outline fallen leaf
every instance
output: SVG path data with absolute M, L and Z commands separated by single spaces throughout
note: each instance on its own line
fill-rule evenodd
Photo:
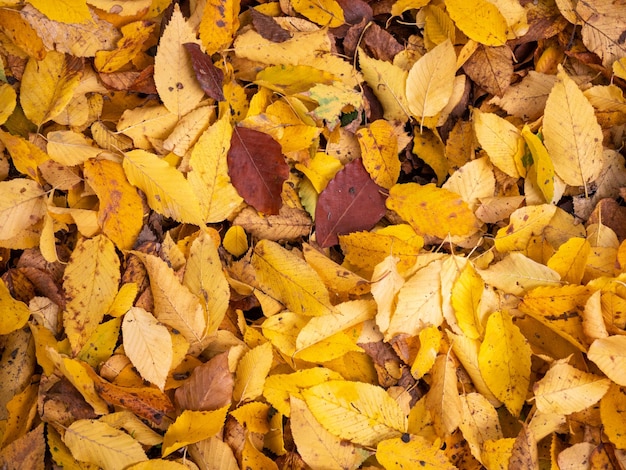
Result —
M 201 87 L 206 94 L 217 101 L 221 101 L 225 100 L 222 89 L 222 84 L 224 77 L 224 72 L 216 67 L 211 60 L 209 55 L 203 53 L 199 45 L 192 42 L 183 44 L 190 55 L 193 67 L 198 81 Z

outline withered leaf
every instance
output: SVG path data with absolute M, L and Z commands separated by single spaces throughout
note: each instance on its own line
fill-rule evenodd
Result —
M 252 18 L 253 25 L 255 28 L 264 38 L 277 43 L 283 42 L 291 38 L 291 34 L 277 23 L 275 19 L 270 16 L 264 14 L 251 7 L 250 11 Z
M 197 79 L 201 87 L 206 94 L 217 101 L 222 101 L 225 99 L 222 89 L 222 82 L 224 77 L 224 73 L 214 65 L 210 57 L 202 51 L 199 44 L 195 43 L 185 43 L 184 45 L 191 58 L 193 68 Z

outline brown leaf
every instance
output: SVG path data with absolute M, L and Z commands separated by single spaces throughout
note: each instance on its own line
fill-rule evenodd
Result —
M 197 79 L 201 87 L 206 94 L 217 101 L 222 101 L 225 99 L 222 89 L 222 84 L 224 76 L 223 71 L 217 68 L 213 63 L 211 59 L 207 54 L 202 52 L 199 44 L 195 43 L 185 43 L 184 45 L 191 58 L 193 68 Z
M 195 368 L 189 380 L 175 391 L 175 402 L 178 407 L 183 410 L 206 411 L 216 410 L 230 403 L 232 398 L 234 383 L 233 375 L 230 372 L 228 364 L 228 351 L 214 357 L 206 363 Z
M 10 470 L 22 468 L 27 468 L 35 470 L 42 470 L 46 467 L 44 461 L 46 453 L 46 446 L 44 436 L 44 424 L 40 423 L 36 428 L 15 440 L 5 447 L 0 452 L 0 468 Z
M 277 214 L 282 204 L 281 194 L 283 182 L 289 177 L 289 167 L 282 152 L 280 144 L 269 135 L 259 131 L 242 127 L 235 127 L 227 157 L 230 177 L 233 185 L 246 202 L 265 214 Z
M 480 45 L 474 53 L 468 60 L 462 68 L 473 81 L 490 93 L 501 97 L 508 88 L 510 84 L 513 73 L 513 55 L 511 49 L 507 46 L 491 47 Z
M 254 8 L 251 8 L 250 11 L 254 27 L 259 34 L 266 39 L 278 43 L 283 42 L 291 38 L 291 34 L 277 23 L 275 19 L 258 11 Z
M 284 205 L 279 209 L 279 214 L 264 216 L 260 214 L 252 207 L 246 207 L 236 216 L 232 223 L 241 226 L 251 235 L 259 239 L 266 238 L 275 241 L 288 240 L 296 240 L 310 233 L 312 224 L 310 217 L 305 211 Z
M 382 194 L 383 189 L 374 182 L 363 166 L 361 159 L 357 159 L 347 164 L 336 174 L 319 196 L 316 211 L 316 225 L 317 241 L 322 248 L 338 244 L 338 235 L 363 230 L 369 230 L 383 217 L 386 211 L 385 206 L 386 195 Z

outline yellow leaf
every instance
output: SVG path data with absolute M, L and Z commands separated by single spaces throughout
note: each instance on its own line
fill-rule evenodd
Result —
M 513 124 L 493 113 L 485 113 L 474 108 L 473 113 L 474 130 L 479 143 L 486 152 L 493 165 L 508 175 L 516 178 L 524 175 L 524 170 L 521 161 L 525 151 L 524 144 L 524 140 L 521 133 Z
M 79 84 L 82 73 L 82 67 L 78 59 L 53 51 L 49 51 L 41 62 L 31 58 L 26 65 L 21 83 L 20 103 L 25 114 L 35 125 L 39 126 L 59 115 L 72 99 L 74 91 Z
M 68 300 L 63 317 L 64 328 L 74 353 L 79 352 L 100 323 L 112 304 L 118 291 L 118 285 L 121 277 L 119 259 L 113 244 L 108 238 L 102 235 L 98 235 L 92 239 L 80 240 L 74 250 L 66 267 L 63 278 L 63 286 Z
M 448 190 L 459 194 L 472 211 L 476 210 L 483 198 L 491 197 L 495 194 L 496 182 L 492 167 L 486 156 L 469 162 L 461 167 L 451 175 L 442 187 Z
M 169 332 L 166 327 L 159 323 L 152 314 L 139 307 L 132 307 L 124 316 L 122 327 L 124 350 L 142 378 L 154 384 L 162 391 L 172 363 L 173 354 L 172 349 L 172 340 Z
M 513 324 L 511 315 L 505 312 L 494 312 L 488 318 L 483 342 L 480 347 L 478 358 L 481 374 L 489 388 L 497 398 L 504 403 L 513 416 L 518 416 L 525 401 L 530 381 L 532 351 L 527 341 L 517 326 Z
M 292 359 L 296 352 L 296 339 L 298 334 L 301 329 L 307 322 L 309 318 L 289 311 L 283 311 L 270 317 L 263 322 L 262 327 L 263 336 L 269 340 L 276 349 L 285 356 Z
M 600 413 L 604 432 L 608 436 L 610 441 L 619 449 L 626 449 L 626 434 L 624 431 L 624 424 L 623 417 L 626 412 L 626 390 L 622 387 L 612 384 L 610 388 L 600 401 Z
M 128 470 L 187 470 L 189 469 L 188 465 L 183 464 L 176 461 L 160 459 L 155 459 L 153 458 L 148 461 L 138 463 L 130 466 L 125 469 Z
M 471 263 L 467 263 L 462 270 L 452 288 L 451 297 L 452 306 L 455 312 L 456 319 L 459 327 L 468 338 L 475 339 L 480 337 L 483 331 L 483 326 L 481 323 L 479 307 L 484 288 L 484 282 Z
M 395 212 L 412 226 L 418 234 L 427 234 L 443 239 L 451 235 L 465 236 L 470 235 L 478 229 L 479 224 L 474 214 L 460 196 L 443 188 L 437 188 L 434 184 L 420 185 L 416 183 L 395 184 L 389 191 L 389 197 L 386 202 L 387 207 Z
M 512 454 L 516 439 L 514 438 L 500 438 L 502 439 L 492 440 L 490 439 L 485 441 L 482 456 L 482 461 L 487 468 L 491 470 L 507 470 L 509 467 L 509 461 Z
M 604 338 L 599 338 L 594 341 L 589 348 L 587 355 L 588 359 L 594 362 L 605 375 L 619 385 L 626 386 L 626 336 L 615 335 Z
M 363 349 L 357 344 L 362 330 L 362 324 L 345 331 L 341 331 L 333 334 L 304 349 L 297 349 L 294 358 L 313 363 L 326 363 L 340 358 L 351 352 L 362 353 Z
M 430 371 L 434 365 L 439 351 L 442 339 L 442 334 L 438 327 L 433 326 L 429 326 L 420 331 L 419 336 L 419 342 L 420 346 L 417 354 L 411 368 L 411 373 L 417 381 Z
M 538 136 L 532 133 L 526 124 L 521 133 L 531 153 L 536 170 L 537 180 L 537 184 L 543 195 L 546 202 L 551 203 L 554 196 L 554 167 L 551 158 L 541 140 Z
M 433 420 L 434 426 L 438 436 L 443 437 L 448 436 L 454 432 L 460 424 L 462 417 L 462 408 L 460 399 L 457 388 L 457 378 L 455 365 L 449 354 L 437 356 L 434 366 L 431 371 L 432 383 L 431 387 L 425 398 L 425 405 L 430 410 Z
M 4 124 L 14 111 L 16 104 L 17 96 L 14 89 L 10 85 L 6 83 L 2 83 L 0 86 L 0 124 Z
M 50 157 L 38 147 L 32 143 L 18 136 L 13 135 L 7 132 L 0 130 L 0 140 L 7 148 L 11 156 L 12 162 L 18 171 L 23 174 L 28 176 L 34 180 L 41 183 L 41 179 L 38 170 L 38 166 L 51 159 Z
M 115 318 L 99 324 L 94 332 L 88 339 L 86 344 L 76 357 L 95 368 L 110 358 L 117 345 L 119 338 L 121 319 Z
M 248 249 L 248 241 L 246 233 L 243 227 L 236 225 L 229 228 L 224 235 L 223 244 L 224 248 L 231 254 L 236 257 L 242 256 Z
M 181 173 L 156 155 L 143 150 L 133 150 L 126 153 L 123 162 L 123 167 L 129 182 L 140 189 L 146 194 L 149 206 L 157 212 L 178 221 L 197 225 L 201 227 L 204 226 L 204 219 L 199 201 L 192 189 L 190 184 Z
M 584 186 L 586 195 L 588 190 L 588 184 L 593 181 L 599 176 L 602 169 L 604 160 L 602 143 L 603 139 L 602 130 L 598 123 L 592 106 L 574 81 L 559 66 L 558 79 L 549 95 L 545 108 L 543 126 L 544 142 L 552 160 L 556 174 L 570 186 Z
M 200 39 L 208 55 L 212 55 L 217 52 L 220 52 L 232 43 L 233 37 L 239 28 L 240 0 L 208 0 L 205 4 L 199 28 Z
M 257 272 L 260 281 L 272 296 L 283 303 L 291 310 L 296 313 L 309 316 L 318 316 L 336 312 L 330 301 L 328 292 L 319 276 L 304 260 L 283 248 L 277 243 L 267 240 L 261 240 L 255 247 L 251 262 Z
M 383 388 L 366 383 L 334 380 L 318 384 L 301 392 L 310 411 L 322 426 L 336 436 L 364 446 L 372 446 L 383 440 L 398 436 L 406 431 L 407 423 L 407 418 L 398 404 Z
M 494 406 L 484 396 L 479 393 L 469 393 L 461 396 L 461 400 L 463 411 L 463 418 L 459 426 L 470 448 L 472 454 L 476 459 L 481 460 L 481 453 L 483 448 L 483 444 L 488 440 L 495 440 L 503 438 L 503 434 L 501 428 L 498 413 Z
M 129 411 L 118 411 L 102 416 L 99 421 L 110 425 L 118 429 L 123 428 L 142 444 L 147 445 L 158 445 L 162 443 L 163 439 L 161 435 L 154 431 L 147 425 L 136 415 Z
M 318 193 L 325 189 L 328 183 L 343 166 L 337 158 L 322 152 L 317 152 L 314 158 L 307 163 L 306 165 L 302 163 L 297 163 L 296 168 L 305 174 Z
M 228 411 L 229 405 L 213 411 L 198 411 L 184 410 L 168 428 L 163 439 L 162 456 L 165 457 L 184 446 L 204 440 L 217 434 L 222 428 Z
M 611 383 L 609 379 L 583 372 L 564 362 L 556 361 L 541 380 L 537 381 L 533 387 L 535 402 L 538 410 L 544 413 L 555 413 L 565 415 L 581 411 L 592 406 L 602 398 L 609 388 Z
M 372 283 L 371 292 L 377 304 L 376 323 L 381 332 L 388 331 L 391 316 L 397 305 L 397 294 L 404 284 L 405 280 L 398 271 L 398 258 L 389 255 L 375 267 L 372 276 Z
M 426 47 L 429 51 L 431 49 L 436 45 L 448 39 L 453 42 L 455 41 L 456 29 L 454 23 L 445 11 L 441 7 L 433 5 L 426 5 L 421 11 L 424 15 L 424 39 Z
M 198 342 L 203 338 L 206 330 L 206 320 L 204 310 L 198 299 L 186 286 L 182 285 L 174 271 L 168 265 L 164 260 L 152 255 L 143 255 L 141 257 L 150 278 L 150 285 L 154 301 L 154 315 L 161 322 L 180 332 L 187 341 L 191 344 Z
M 379 443 L 376 450 L 376 459 L 387 470 L 397 470 L 421 468 L 427 470 L 452 470 L 457 468 L 450 461 L 444 452 L 437 443 L 433 443 L 420 436 L 406 435 L 401 438 L 395 438 L 386 440 Z
M 207 325 L 207 333 L 216 332 L 226 313 L 230 296 L 230 288 L 224 272 L 215 241 L 207 232 L 202 231 L 192 243 L 185 269 L 183 284 L 188 287 L 190 291 L 200 299 L 204 306 L 208 316 Z
M 501 46 L 505 44 L 507 37 L 507 22 L 495 4 L 491 3 L 487 0 L 478 0 L 470 4 L 461 0 L 446 0 L 445 4 L 448 13 L 459 29 L 471 39 L 488 46 Z
M 135 188 L 129 184 L 121 164 L 108 160 L 96 160 L 90 159 L 85 162 L 83 170 L 86 181 L 94 190 L 100 202 L 98 212 L 98 222 L 104 234 L 108 236 L 120 249 L 125 250 L 132 248 L 143 225 L 143 204 Z
M 4 281 L 0 280 L 0 305 L 2 305 L 2 315 L 0 318 L 0 335 L 6 335 L 25 326 L 30 316 L 30 311 L 25 303 L 14 299 L 9 291 Z
M 215 223 L 220 222 L 230 217 L 243 201 L 232 184 L 228 173 L 227 158 L 232 132 L 232 126 L 228 117 L 223 117 L 205 131 L 193 148 L 189 162 L 191 169 L 187 175 L 189 184 L 199 201 L 202 201 L 201 208 L 204 219 L 209 223 Z
M 0 26 L 5 34 L 10 38 L 11 42 L 20 48 L 30 57 L 40 60 L 44 58 L 47 52 L 41 39 L 33 28 L 24 18 L 19 12 L 21 11 L 5 8 L 0 13 Z M 6 2 L 2 5 L 6 6 Z
M 497 250 L 503 253 L 511 251 L 522 251 L 526 249 L 531 237 L 539 235 L 544 231 L 556 213 L 557 207 L 551 204 L 545 204 L 533 206 L 524 206 L 514 211 L 510 216 L 508 225 L 498 230 L 494 242 Z
M 397 137 L 392 126 L 386 120 L 378 120 L 371 123 L 368 127 L 359 129 L 356 134 L 361 150 L 362 161 L 364 166 L 374 181 L 380 186 L 387 189 L 391 188 L 397 181 L 400 174 L 400 161 L 398 157 L 398 150 Z
M 363 50 L 359 48 L 359 64 L 365 80 L 383 106 L 384 118 L 391 121 L 402 122 L 406 122 L 410 117 L 405 88 L 408 72 L 399 67 L 387 61 L 370 58 Z
M 116 72 L 134 59 L 141 51 L 144 47 L 144 43 L 149 39 L 156 25 L 143 21 L 136 21 L 122 26 L 121 31 L 123 36 L 117 43 L 117 47 L 113 50 L 109 51 L 103 50 L 97 52 L 95 56 L 94 63 L 96 70 L 102 73 L 109 73 Z
M 47 138 L 48 142 L 47 147 L 47 152 L 53 160 L 66 166 L 74 166 L 84 163 L 87 159 L 96 158 L 99 154 L 103 153 L 103 149 L 95 147 L 91 143 L 83 134 L 71 131 L 53 131 L 48 134 Z
M 446 106 L 453 92 L 454 78 L 456 71 L 456 54 L 450 41 L 446 40 L 420 58 L 413 66 L 408 74 L 406 84 L 406 96 L 410 112 L 418 119 L 434 116 Z
M 45 0 L 29 0 L 29 3 L 42 13 L 52 20 L 64 23 L 84 23 L 91 22 L 91 15 L 86 3 L 85 0 L 63 0 L 53 3 L 48 2 Z
M 122 470 L 128 466 L 148 459 L 140 443 L 124 432 L 116 429 L 108 424 L 94 420 L 81 419 L 73 422 L 66 430 L 64 436 L 65 443 L 71 451 L 73 456 L 78 460 L 92 463 L 104 468 L 114 470 Z
M 236 402 L 241 402 L 253 400 L 262 395 L 264 383 L 272 365 L 273 357 L 272 344 L 268 342 L 247 352 L 238 363 L 235 375 L 235 380 L 233 392 L 233 400 Z
M 31 180 L 18 178 L 12 180 L 0 182 L 0 246 L 3 240 L 7 240 L 19 235 L 23 230 L 37 222 L 42 218 L 46 211 L 45 194 L 40 185 Z
M 343 25 L 345 21 L 344 16 L 344 12 L 339 3 L 335 0 L 291 0 L 291 7 L 297 12 L 301 14 L 313 22 L 321 26 L 326 27 L 335 28 Z
M 293 411 L 291 422 L 291 429 L 294 441 L 302 458 L 311 468 L 348 469 L 357 468 L 367 456 L 368 452 L 358 448 L 351 443 L 341 439 L 327 431 L 315 418 L 302 399 L 292 395 L 290 399 L 290 407 Z
M 413 145 L 412 152 L 430 166 L 437 176 L 437 184 L 440 185 L 445 181 L 449 174 L 450 169 L 448 160 L 446 157 L 446 149 L 440 137 L 435 131 L 428 129 L 419 129 L 416 127 L 414 133 Z
M 551 286 L 539 287 L 527 293 L 519 306 L 520 310 L 536 319 L 580 350 L 585 352 L 587 342 L 584 333 L 580 314 L 591 293 L 587 287 L 578 285 L 567 285 L 565 286 Z
M 230 412 L 230 416 L 234 417 L 243 427 L 251 432 L 266 434 L 270 431 L 270 405 L 256 401 L 245 404 Z
M 583 238 L 572 238 L 559 247 L 555 253 L 548 261 L 547 266 L 560 274 L 562 281 L 572 284 L 580 284 L 584 275 L 588 256 L 591 251 L 591 247 L 588 241 Z
M 152 148 L 151 139 L 166 139 L 175 128 L 180 119 L 177 115 L 169 112 L 165 106 L 159 105 L 157 106 L 139 106 L 135 108 L 125 110 L 117 123 L 117 129 L 123 136 L 127 136 L 131 138 L 135 147 L 148 150 Z
M 277 464 L 271 459 L 258 449 L 253 444 L 249 435 L 244 438 L 243 447 L 241 454 L 241 467 L 247 469 L 270 470 L 279 470 Z
M 370 300 L 355 300 L 342 303 L 335 306 L 336 311 L 331 322 L 324 316 L 313 317 L 309 321 L 301 330 L 297 337 L 296 346 L 298 350 L 309 347 L 324 340 L 341 331 L 357 325 L 373 318 L 376 313 L 376 303 Z
M 189 55 L 183 44 L 188 43 L 198 43 L 192 29 L 185 20 L 177 3 L 170 20 L 167 24 L 159 42 L 159 46 L 155 59 L 155 68 L 154 77 L 156 88 L 163 103 L 170 112 L 180 118 L 196 107 L 204 96 L 204 92 L 197 81 Z
M 623 79 L 626 79 L 626 57 L 624 57 L 617 60 L 612 64 L 612 70 L 615 75 Z
M 263 395 L 269 403 L 282 414 L 287 417 L 291 416 L 290 398 L 302 399 L 301 390 L 331 380 L 340 380 L 343 378 L 338 373 L 323 367 L 314 367 L 316 368 L 298 370 L 290 374 L 277 374 L 271 375 L 266 378 L 263 391 Z

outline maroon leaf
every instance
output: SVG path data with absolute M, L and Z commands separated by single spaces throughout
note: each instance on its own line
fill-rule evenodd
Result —
M 383 216 L 386 212 L 385 205 L 386 196 L 383 189 L 374 182 L 363 166 L 361 159 L 357 159 L 345 165 L 342 170 L 337 173 L 324 190 L 320 193 L 315 214 L 317 241 L 322 248 L 338 244 L 338 235 L 358 231 L 371 229 Z
M 250 11 L 254 28 L 264 39 L 278 43 L 283 42 L 291 38 L 291 34 L 277 23 L 275 19 L 258 11 L 252 7 L 249 11 Z
M 223 77 L 223 71 L 215 67 L 210 57 L 202 51 L 199 45 L 195 43 L 187 43 L 183 44 L 190 55 L 197 80 L 204 92 L 210 97 L 218 101 L 224 101 L 224 97 L 222 89 Z
M 244 200 L 260 212 L 267 214 L 277 214 L 282 204 L 281 194 L 283 182 L 289 177 L 289 167 L 285 160 L 280 144 L 269 135 L 259 131 L 242 127 L 235 127 L 231 140 L 231 146 L 227 155 L 227 162 L 232 183 Z

